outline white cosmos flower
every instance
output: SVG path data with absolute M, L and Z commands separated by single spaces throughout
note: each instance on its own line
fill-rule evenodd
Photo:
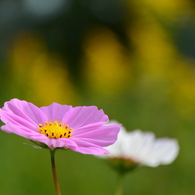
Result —
M 127 132 L 124 127 L 121 127 L 121 129 L 118 135 L 118 139 L 117 140 L 114 144 L 107 147 L 105 148 L 111 153 L 107 155 L 103 155 L 103 157 L 111 159 L 123 159 L 127 162 L 128 161 L 134 164 L 145 166 L 156 167 L 162 164 L 163 165 L 169 164 L 173 162 L 177 156 L 179 151 L 179 147 L 178 143 L 176 139 L 164 138 L 162 138 L 156 139 L 154 134 L 151 132 L 143 132 L 140 130 L 135 130 L 131 132 Z M 115 121 L 113 121 L 108 124 L 119 124 Z

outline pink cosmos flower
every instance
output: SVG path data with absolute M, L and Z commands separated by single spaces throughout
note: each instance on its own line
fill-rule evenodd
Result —
M 98 110 L 96 106 L 82 106 L 74 107 L 65 105 L 61 105 L 57 103 L 53 103 L 49 106 L 41 107 L 40 108 L 29 102 L 23 101 L 17 99 L 13 99 L 5 103 L 4 106 L 0 111 L 0 118 L 5 124 L 0 128 L 4 131 L 8 133 L 13 133 L 31 140 L 37 142 L 46 144 L 52 151 L 56 148 L 61 148 L 70 149 L 74 151 L 86 154 L 93 154 L 98 155 L 110 153 L 102 147 L 104 147 L 112 144 L 116 141 L 118 133 L 120 129 L 120 125 L 102 125 L 108 122 L 108 116 L 104 114 L 103 110 Z

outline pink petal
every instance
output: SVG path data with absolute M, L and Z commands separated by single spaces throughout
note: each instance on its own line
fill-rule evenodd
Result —
M 85 141 L 79 140 L 74 140 L 74 141 L 77 145 L 77 147 L 75 148 L 71 148 L 71 147 L 69 148 L 75 151 L 78 152 L 85 154 L 92 154 L 97 155 L 108 154 L 109 152 L 105 149 L 99 146 Z
M 18 125 L 20 129 L 20 125 L 22 127 L 30 128 L 31 129 L 35 129 L 35 127 L 38 127 L 36 123 L 32 121 L 28 120 L 26 120 L 22 118 L 19 116 L 7 111 L 2 111 L 4 110 L 0 109 L 0 113 L 1 119 L 3 122 L 8 124 L 9 123 L 16 125 Z M 14 129 L 13 130 L 14 132 Z
M 26 138 L 29 139 L 30 139 L 30 136 L 34 134 L 40 134 L 40 133 L 33 131 L 30 129 L 16 125 L 15 125 L 11 123 L 7 123 L 7 124 L 2 126 L 1 129 L 6 132 L 9 133 L 13 133 Z
M 37 135 L 33 134 L 35 135 L 30 136 L 30 139 L 36 141 L 43 143 L 44 143 L 53 150 L 53 149 L 58 148 L 64 148 L 68 149 L 73 148 L 73 149 L 77 147 L 77 146 L 73 140 L 65 138 L 55 139 L 49 138 L 42 134 Z
M 74 139 L 80 139 L 85 140 L 94 144 L 101 145 L 99 146 L 105 147 L 109 145 L 114 143 L 116 141 L 117 137 L 117 135 L 120 129 L 120 125 L 109 125 L 111 126 L 106 125 L 102 125 L 102 126 L 93 127 L 93 126 L 85 128 L 76 129 L 73 131 L 73 135 Z
M 63 117 L 68 110 L 72 109 L 72 106 L 62 105 L 61 105 L 57 103 L 52 103 L 51 105 L 39 108 L 46 114 L 46 117 L 47 115 L 49 121 L 56 121 L 54 120 L 61 122 L 63 118 Z
M 75 107 L 69 110 L 68 111 L 63 118 L 63 122 L 64 122 L 74 129 L 87 125 L 95 123 L 98 124 L 102 124 L 107 122 L 108 120 L 108 116 L 104 114 L 103 110 L 98 110 L 97 107 L 93 106 L 88 107 L 84 106 L 80 107 Z
M 10 121 L 10 117 L 17 116 L 19 118 L 21 118 L 21 120 L 28 121 L 29 123 L 36 124 L 42 123 L 46 121 L 47 119 L 46 115 L 37 107 L 31 103 L 24 101 L 22 101 L 17 99 L 13 99 L 8 102 L 5 102 L 4 106 L 1 110 L 0 108 L 0 114 L 1 120 L 5 123 L 6 123 Z M 7 115 L 3 113 L 7 111 Z M 15 117 L 15 120 L 17 120 L 17 118 Z M 20 121 L 15 121 L 17 122 L 19 122 Z

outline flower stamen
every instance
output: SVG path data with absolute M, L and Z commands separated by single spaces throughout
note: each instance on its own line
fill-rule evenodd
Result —
M 39 130 L 41 134 L 43 134 L 48 137 L 51 138 L 57 139 L 60 138 L 70 138 L 72 134 L 71 135 L 73 128 L 69 128 L 69 125 L 65 124 L 63 124 L 60 122 L 56 121 L 50 122 L 46 121 L 44 125 L 42 124 L 38 124 L 39 128 L 37 129 Z

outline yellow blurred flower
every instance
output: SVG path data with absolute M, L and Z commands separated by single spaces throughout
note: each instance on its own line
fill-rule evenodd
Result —
M 131 70 L 129 60 L 125 54 L 127 52 L 123 46 L 119 42 L 113 32 L 112 32 L 107 28 L 101 27 L 103 28 L 97 28 L 92 32 L 90 32 L 85 42 L 84 47 L 86 54 L 85 60 L 86 64 L 86 79 L 89 88 L 92 92 L 96 94 L 100 94 L 104 95 L 108 97 L 118 94 L 125 89 L 126 86 L 130 85 L 131 79 Z
M 13 80 L 10 84 L 14 90 L 13 95 L 16 96 L 21 96 L 35 103 L 42 104 L 48 104 L 55 101 L 62 103 L 70 104 L 74 102 L 76 95 L 72 85 L 68 78 L 68 73 L 65 68 L 64 63 L 59 56 L 48 52 L 41 38 L 35 34 L 29 33 L 27 34 L 18 36 L 13 46 L 13 51 L 11 56 L 11 60 L 12 78 Z

